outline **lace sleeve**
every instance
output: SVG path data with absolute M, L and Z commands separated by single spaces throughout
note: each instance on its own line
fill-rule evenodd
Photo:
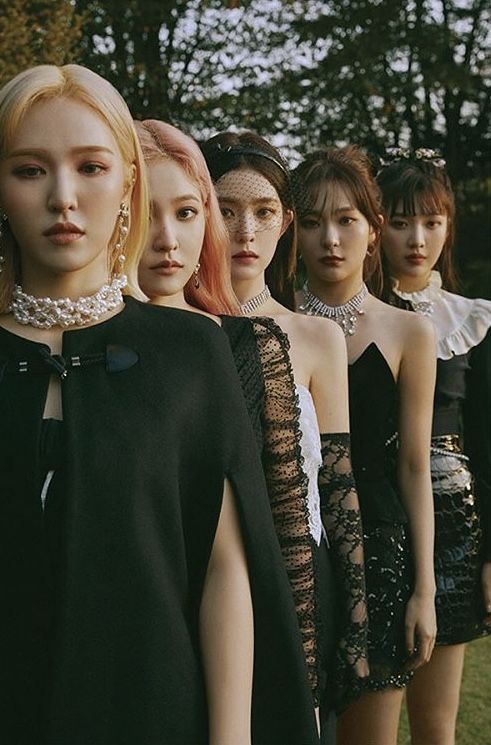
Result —
M 341 607 L 342 611 L 341 637 L 338 649 L 337 697 L 340 708 L 363 684 L 363 679 L 368 675 L 367 652 L 367 611 L 365 585 L 363 547 L 363 534 L 358 500 L 350 456 L 350 433 L 321 434 L 322 458 L 323 462 L 319 475 L 319 487 L 322 517 L 334 556 L 335 568 L 342 597 Z
M 299 623 L 310 682 L 315 703 L 318 704 L 318 682 L 314 561 L 307 504 L 308 487 L 307 478 L 303 470 L 303 460 L 300 447 L 301 433 L 299 423 L 300 414 L 288 350 L 289 342 L 283 331 L 271 319 L 257 318 L 252 320 L 262 365 L 264 383 L 263 422 L 263 463 L 274 522 L 291 585 Z

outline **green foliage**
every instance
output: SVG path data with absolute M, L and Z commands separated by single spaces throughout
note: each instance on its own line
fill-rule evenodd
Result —
M 476 640 L 467 646 L 462 686 L 461 701 L 457 723 L 457 733 L 456 742 L 460 745 L 488 745 L 491 728 L 491 711 L 489 704 L 491 697 L 491 638 Z M 406 713 L 403 711 L 398 741 L 398 745 L 410 745 L 409 731 Z
M 77 48 L 82 32 L 83 17 L 76 11 L 74 4 L 68 0 L 46 0 L 38 2 L 32 2 L 24 0 L 0 0 L 0 86 L 19 72 L 29 67 L 40 64 L 64 64 L 77 61 Z

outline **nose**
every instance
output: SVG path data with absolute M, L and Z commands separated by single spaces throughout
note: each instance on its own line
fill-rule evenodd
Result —
M 75 184 L 69 173 L 61 172 L 55 175 L 52 182 L 48 200 L 48 208 L 53 212 L 64 214 L 77 209 L 78 203 Z
M 325 228 L 322 235 L 322 247 L 331 250 L 340 245 L 339 234 L 337 229 L 336 222 L 330 221 L 325 224 Z
M 425 238 L 424 229 L 421 224 L 415 223 L 413 226 L 409 236 L 409 247 L 414 249 L 418 249 L 424 247 L 425 243 Z
M 248 244 L 255 241 L 256 227 L 253 215 L 245 213 L 239 217 L 235 228 L 236 240 L 240 243 Z
M 169 253 L 177 249 L 179 245 L 176 235 L 169 222 L 164 220 L 160 224 L 156 232 L 155 238 L 152 244 L 153 251 L 162 252 Z

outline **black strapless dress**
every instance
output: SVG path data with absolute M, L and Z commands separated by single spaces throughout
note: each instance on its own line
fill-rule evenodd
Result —
M 386 361 L 376 344 L 372 342 L 349 368 L 350 421 L 351 430 L 352 459 L 364 529 L 364 545 L 369 627 L 368 640 L 370 672 L 367 689 L 373 691 L 382 690 L 390 686 L 404 687 L 413 675 L 403 670 L 407 658 L 404 633 L 406 606 L 412 591 L 412 564 L 406 527 L 407 517 L 397 492 L 395 472 L 397 441 L 398 394 L 396 382 Z

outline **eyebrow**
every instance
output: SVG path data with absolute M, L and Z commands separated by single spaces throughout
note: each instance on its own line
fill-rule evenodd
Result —
M 355 208 L 357 207 L 344 206 L 346 207 L 342 207 L 335 209 L 333 214 L 338 214 L 346 212 L 351 212 L 357 209 Z M 324 210 L 311 210 L 307 212 L 306 211 L 305 215 L 310 215 L 321 216 L 323 211 Z
M 261 204 L 270 204 L 274 203 L 276 204 L 280 201 L 277 197 L 269 197 L 259 198 L 252 201 L 252 204 L 256 205 Z M 225 195 L 226 196 L 219 196 L 219 201 L 227 202 L 235 205 L 239 205 L 244 201 L 241 199 L 237 199 L 233 197 L 229 197 Z
M 48 150 L 41 148 L 26 148 L 12 151 L 6 156 L 9 158 L 30 155 L 45 157 L 50 155 Z M 73 148 L 69 151 L 73 154 L 102 152 L 114 155 L 114 151 L 108 147 L 96 145 L 87 145 Z
M 180 195 L 176 197 L 171 201 L 175 202 L 179 202 L 184 201 L 193 200 L 199 203 L 202 201 L 197 195 L 189 193 L 189 194 Z

